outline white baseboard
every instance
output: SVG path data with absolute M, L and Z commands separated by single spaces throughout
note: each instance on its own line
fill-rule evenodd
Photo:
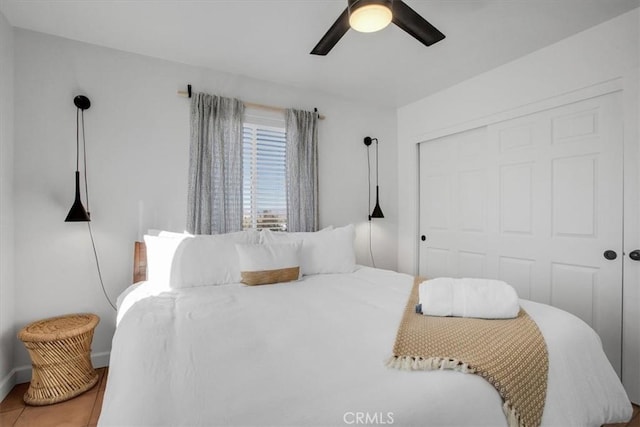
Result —
M 15 384 L 19 384 L 28 382 L 31 380 L 32 370 L 31 365 L 27 365 L 29 366 L 23 366 L 15 368 Z
M 0 380 L 0 401 L 4 400 L 4 399 L 14 387 L 16 383 L 16 369 L 12 369 L 5 377 Z
M 110 351 L 105 351 L 107 352 L 93 353 L 91 354 L 92 364 L 94 368 L 98 368 L 105 367 L 109 366 Z
M 16 384 L 25 383 L 31 381 L 32 369 L 31 365 L 13 368 L 5 377 L 0 380 L 0 402 L 6 397 Z M 93 368 L 101 368 L 109 365 L 110 352 L 102 352 L 100 353 L 92 353 L 91 357 Z

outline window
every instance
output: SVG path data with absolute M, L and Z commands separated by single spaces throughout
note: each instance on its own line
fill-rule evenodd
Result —
M 284 128 L 244 123 L 243 128 L 243 229 L 249 228 L 279 230 L 283 231 L 287 229 L 286 206 L 286 174 L 285 166 L 286 144 L 286 133 Z

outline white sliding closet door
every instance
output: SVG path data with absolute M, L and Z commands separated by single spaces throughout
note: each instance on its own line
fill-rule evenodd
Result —
M 581 318 L 598 332 L 610 361 L 619 375 L 621 361 L 623 180 L 621 98 L 618 92 L 425 142 L 420 145 L 420 274 L 427 277 L 476 277 L 499 278 L 513 285 L 520 297 L 550 304 L 566 310 Z

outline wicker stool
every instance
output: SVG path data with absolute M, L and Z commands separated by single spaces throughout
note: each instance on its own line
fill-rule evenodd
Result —
M 93 368 L 90 358 L 91 344 L 95 327 L 99 321 L 99 317 L 93 314 L 72 314 L 42 320 L 29 324 L 18 333 L 18 338 L 23 342 L 29 353 L 32 363 L 32 377 L 28 391 L 24 395 L 24 402 L 31 405 L 46 405 L 68 400 L 93 387 L 98 381 L 99 376 Z

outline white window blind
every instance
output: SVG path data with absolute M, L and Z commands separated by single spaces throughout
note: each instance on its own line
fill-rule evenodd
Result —
M 287 230 L 286 205 L 286 178 L 285 171 L 286 137 L 285 129 L 248 123 L 244 123 L 243 128 L 243 229 L 253 228 L 260 229 Z

